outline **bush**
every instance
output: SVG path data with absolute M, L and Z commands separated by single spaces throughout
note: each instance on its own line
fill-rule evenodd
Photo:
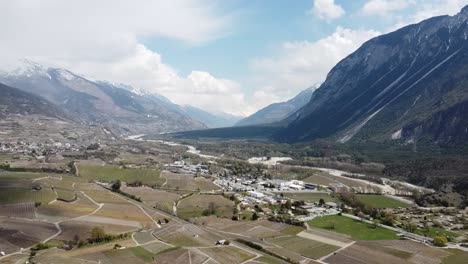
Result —
M 445 247 L 447 245 L 448 241 L 446 237 L 444 236 L 435 236 L 434 239 L 434 245 L 440 247 Z

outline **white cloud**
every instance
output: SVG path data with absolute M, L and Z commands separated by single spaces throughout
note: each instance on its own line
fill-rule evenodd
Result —
M 420 0 L 416 3 L 414 11 L 412 14 L 405 17 L 398 17 L 393 26 L 392 26 L 386 31 L 393 31 L 410 24 L 418 23 L 424 20 L 435 16 L 446 15 L 454 15 L 458 13 L 462 8 L 468 4 L 468 0 L 434 0 L 430 1 L 426 0 Z
M 139 89 L 161 93 L 177 103 L 194 105 L 207 110 L 220 110 L 236 114 L 248 113 L 252 111 L 247 105 L 237 83 L 223 79 L 218 79 L 206 72 L 193 71 L 189 76 L 181 76 L 175 69 L 163 62 L 160 54 L 149 49 L 141 43 L 141 39 L 159 37 L 172 39 L 190 45 L 200 45 L 219 38 L 231 31 L 232 15 L 222 13 L 217 6 L 218 2 L 209 0 L 187 0 L 157 1 L 136 0 L 128 1 L 104 0 L 99 1 L 89 0 L 70 1 L 54 0 L 38 1 L 17 0 L 13 1 L 0 1 L 0 8 L 3 12 L 0 18 L 0 30 L 2 37 L 0 44 L 0 65 L 7 64 L 20 58 L 28 58 L 48 66 L 63 67 L 92 78 L 129 84 Z
M 391 14 L 393 12 L 402 10 L 407 8 L 413 1 L 409 0 L 368 0 L 364 5 L 361 10 L 364 15 L 370 15 L 387 16 Z
M 340 5 L 336 4 L 335 4 L 334 0 L 315 0 L 314 3 L 313 9 L 311 11 L 312 14 L 324 20 L 331 20 L 336 19 L 344 15 L 345 11 Z
M 375 36 L 379 35 L 379 32 L 368 30 L 353 30 L 341 27 L 337 27 L 335 32 L 329 36 L 314 42 L 305 41 L 297 42 L 285 42 L 282 47 L 279 56 L 275 58 L 268 58 L 256 59 L 251 62 L 250 67 L 256 77 L 255 82 L 259 89 L 255 95 L 264 99 L 259 106 L 263 106 L 269 103 L 277 101 L 276 98 L 280 99 L 289 98 L 294 96 L 300 91 L 317 83 L 324 81 L 327 74 L 336 63 L 354 51 L 367 40 Z

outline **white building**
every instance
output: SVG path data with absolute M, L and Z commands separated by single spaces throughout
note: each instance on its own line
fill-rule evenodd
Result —
M 249 191 L 247 192 L 248 196 L 250 196 L 256 198 L 263 198 L 265 195 L 263 193 L 255 191 Z

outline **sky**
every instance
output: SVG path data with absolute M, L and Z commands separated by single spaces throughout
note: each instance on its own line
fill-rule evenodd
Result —
M 269 104 L 290 99 L 301 91 L 324 81 L 328 73 L 335 64 L 354 51 L 367 40 L 436 15 L 455 15 L 463 6 L 468 4 L 468 0 L 271 0 L 99 0 L 0 0 L 0 33 L 2 37 L 0 44 L 0 67 L 13 64 L 20 59 L 26 58 L 47 66 L 65 68 L 89 78 L 127 84 L 146 92 L 162 94 L 174 102 L 182 105 L 189 104 L 211 112 L 223 112 L 243 116 L 251 114 Z

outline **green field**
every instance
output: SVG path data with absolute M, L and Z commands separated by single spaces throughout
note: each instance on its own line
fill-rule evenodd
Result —
M 369 224 L 356 220 L 348 218 L 343 216 L 334 215 L 330 216 L 318 217 L 308 222 L 309 225 L 315 227 L 335 232 L 344 234 L 349 235 L 353 238 L 359 240 L 384 240 L 399 239 L 396 233 L 390 230 L 379 227 L 374 227 L 373 225 Z
M 306 202 L 319 202 L 320 199 L 324 199 L 325 202 L 335 202 L 339 201 L 339 198 L 337 197 L 332 196 L 326 193 L 284 193 L 284 196 L 298 201 L 302 200 Z
M 120 180 L 129 183 L 137 181 L 141 181 L 143 184 L 154 187 L 159 187 L 166 181 L 160 177 L 161 172 L 159 170 L 147 169 L 125 169 L 110 165 L 106 165 L 102 166 L 98 165 L 79 165 L 79 175 L 84 178 L 92 180 L 98 180 L 110 182 L 116 180 Z
M 405 208 L 412 206 L 411 205 L 383 195 L 371 195 L 360 194 L 356 195 L 357 199 L 367 205 L 374 208 L 396 208 L 400 207 Z
M 457 237 L 461 235 L 450 231 L 449 231 L 439 228 L 434 227 L 430 227 L 428 231 L 421 229 L 417 229 L 415 232 L 416 234 L 430 236 L 428 237 L 433 237 L 437 236 L 442 235 L 450 237 Z
M 75 200 L 76 198 L 76 194 L 74 191 L 62 189 L 58 189 L 56 188 L 55 190 L 57 194 L 57 199 L 59 199 L 67 202 L 71 202 Z
M 154 256 L 156 256 L 157 255 L 149 251 L 142 247 L 138 246 L 139 247 L 133 247 L 128 249 L 136 256 L 146 262 L 150 262 L 152 261 Z
M 41 202 L 42 204 L 46 204 L 57 198 L 55 194 L 50 188 L 42 188 L 41 190 L 35 191 L 31 190 L 31 188 L 21 187 L 5 187 L 7 188 L 0 187 L 0 204 L 8 204 L 28 202 Z
M 282 237 L 268 239 L 268 241 L 291 251 L 295 252 L 312 259 L 318 259 L 323 256 L 327 255 L 339 249 L 339 247 L 327 244 L 312 240 L 303 238 L 296 236 L 284 236 Z

